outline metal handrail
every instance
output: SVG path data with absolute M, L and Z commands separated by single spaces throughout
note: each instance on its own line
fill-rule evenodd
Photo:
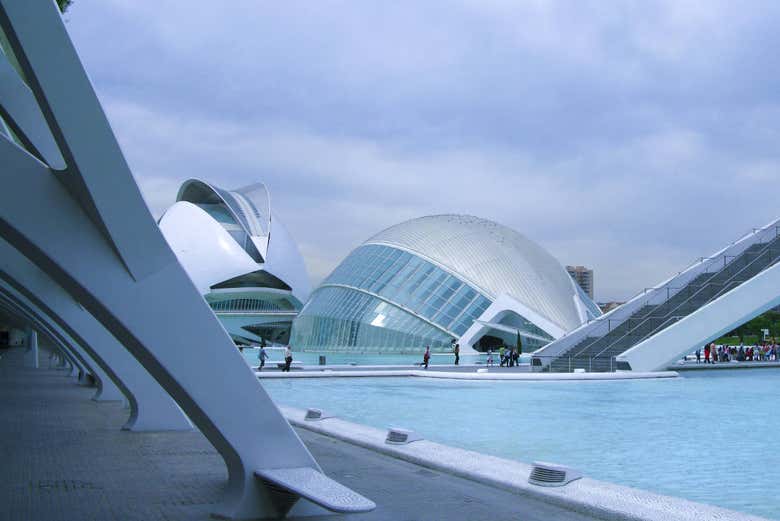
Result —
M 626 333 L 614 340 L 596 354 L 591 356 L 599 356 L 630 335 L 649 320 L 659 318 L 667 317 L 670 315 L 653 316 L 652 311 L 646 315 L 634 318 L 630 316 L 625 319 L 621 324 L 628 323 L 628 330 Z M 695 292 L 674 308 L 668 311 L 672 313 L 696 296 L 707 287 L 712 284 L 711 280 L 724 271 L 730 263 L 726 263 L 725 260 L 728 256 L 724 255 L 724 268 L 712 273 L 712 276 Z M 757 253 L 755 258 L 730 277 L 723 285 L 728 283 L 759 259 L 765 253 L 772 243 L 778 237 L 776 228 L 776 234 L 775 238 L 767 242 L 763 248 Z M 574 353 L 575 357 L 585 352 L 592 346 L 604 338 L 607 335 L 602 335 Z M 663 302 L 655 306 L 656 309 L 666 303 L 676 295 L 670 296 Z M 641 322 L 633 327 L 630 325 L 631 320 L 641 320 Z M 730 256 L 735 260 L 745 254 L 745 251 L 739 256 Z M 649 333 L 653 334 L 662 326 L 658 326 Z M 716 260 L 717 256 L 709 259 Z M 665 325 L 666 321 L 660 325 Z M 647 334 L 642 338 L 647 338 Z M 702 273 L 710 273 L 706 271 Z M 687 288 L 686 286 L 680 290 Z
M 757 243 L 754 238 L 769 231 L 774 227 L 776 238 L 780 229 L 780 219 L 776 219 L 758 229 L 754 228 L 743 234 L 713 255 L 699 258 L 671 278 L 656 286 L 639 291 L 629 299 L 626 304 L 606 314 L 589 321 L 582 326 L 565 334 L 554 343 L 564 343 L 573 336 L 578 335 L 568 347 L 561 347 L 557 355 L 549 355 L 541 354 L 536 356 L 550 357 L 563 356 L 574 348 L 579 342 L 595 335 L 594 340 L 578 350 L 575 356 L 583 352 L 612 331 L 611 322 L 618 322 L 618 327 L 629 320 L 635 320 L 631 315 L 644 306 L 659 307 L 675 296 L 668 293 L 673 289 L 682 289 L 673 285 L 679 283 L 678 276 L 694 268 L 703 264 L 707 265 L 701 273 L 707 273 L 715 266 L 713 261 L 723 258 L 723 268 L 730 263 L 728 259 L 735 259 L 753 244 Z M 652 303 L 655 297 L 664 289 L 667 293 L 667 298 L 657 304 Z M 735 255 L 734 247 L 742 243 L 752 241 Z M 544 347 L 538 351 L 545 351 Z M 633 312 L 626 309 L 630 307 Z M 623 313 L 627 314 L 621 317 Z
M 678 310 L 692 299 L 698 295 L 706 288 L 714 284 L 725 286 L 720 291 L 705 301 L 697 310 L 723 294 L 725 287 L 733 281 L 739 275 L 759 260 L 764 254 L 768 252 L 772 244 L 778 238 L 777 234 L 775 238 L 767 242 L 761 250 L 755 254 L 755 258 L 749 262 L 725 281 L 721 283 L 712 283 L 711 280 L 728 268 L 724 267 L 720 271 L 716 272 L 709 279 L 707 283 L 703 285 L 695 292 L 668 312 L 669 314 L 658 317 L 652 317 L 646 314 L 646 318 L 636 326 L 630 329 L 627 333 L 615 340 L 594 356 L 598 357 L 621 340 L 629 336 L 637 329 L 649 320 L 655 318 L 662 318 L 665 316 L 670 318 L 679 317 L 684 317 L 691 314 L 671 316 L 670 314 Z M 654 334 L 663 326 L 668 322 L 668 319 L 641 338 L 645 339 Z
M 550 358 L 549 362 L 540 364 L 542 366 L 535 366 L 531 363 L 531 372 L 535 372 L 535 367 L 542 367 L 543 372 L 545 366 L 552 367 L 552 363 L 565 364 L 566 372 L 571 372 L 575 369 L 577 369 L 576 365 L 579 365 L 581 369 L 586 369 L 587 372 L 594 372 L 594 367 L 597 372 L 604 368 L 608 372 L 613 372 L 616 368 L 616 357 L 604 358 L 599 358 L 591 356 L 587 357 L 567 356 L 560 357 L 550 356 L 540 356 L 539 359 Z

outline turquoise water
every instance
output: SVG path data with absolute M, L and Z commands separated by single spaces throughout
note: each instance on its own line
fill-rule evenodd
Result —
M 489 382 L 434 380 L 418 378 L 355 378 L 268 380 L 261 382 L 278 403 L 302 408 L 318 407 L 355 422 L 382 428 L 397 426 L 413 429 L 429 440 L 526 462 L 542 460 L 575 466 L 590 477 L 769 517 L 780 520 L 780 417 L 778 413 L 780 369 L 754 369 L 687 374 L 677 379 L 587 382 Z

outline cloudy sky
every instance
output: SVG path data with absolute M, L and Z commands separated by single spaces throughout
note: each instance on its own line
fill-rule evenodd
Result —
M 595 269 L 597 300 L 623 299 L 661 280 L 744 233 L 780 216 L 780 70 L 776 67 L 780 38 L 780 3 L 716 1 L 500 1 L 286 1 L 232 0 L 228 2 L 107 0 L 76 0 L 65 19 L 152 212 L 158 217 L 174 200 L 179 183 L 196 176 L 230 188 L 261 180 L 270 187 L 275 211 L 297 240 L 316 284 L 353 248 L 378 231 L 403 220 L 434 213 L 468 213 L 513 227 L 551 251 L 564 264 L 583 264 Z

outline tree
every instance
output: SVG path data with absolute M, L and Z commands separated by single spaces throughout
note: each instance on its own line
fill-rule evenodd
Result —
M 518 355 L 521 354 L 522 354 L 522 342 L 521 337 L 519 331 L 517 332 L 516 345 Z
M 73 0 L 57 0 L 58 5 L 61 12 L 63 13 L 69 8 L 72 3 Z

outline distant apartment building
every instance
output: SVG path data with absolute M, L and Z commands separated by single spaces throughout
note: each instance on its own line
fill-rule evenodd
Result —
M 566 266 L 566 269 L 569 274 L 592 300 L 593 298 L 594 291 L 593 276 L 593 270 L 582 266 Z

